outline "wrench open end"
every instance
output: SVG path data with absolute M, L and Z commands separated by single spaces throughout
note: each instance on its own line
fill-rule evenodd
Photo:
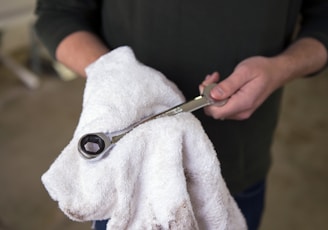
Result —
M 208 106 L 209 105 L 213 105 L 218 106 L 220 107 L 223 106 L 228 102 L 229 98 L 218 101 L 217 101 L 210 96 L 210 94 L 211 90 L 217 85 L 214 83 L 207 85 L 204 89 L 202 94 L 209 102 Z

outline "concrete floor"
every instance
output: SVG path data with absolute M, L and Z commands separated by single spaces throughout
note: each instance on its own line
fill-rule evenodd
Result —
M 84 80 L 80 79 L 65 82 L 54 76 L 48 74 L 41 76 L 41 87 L 33 91 L 29 90 L 10 72 L 0 64 L 0 212 L 0 230 L 25 230 L 34 229 L 65 230 L 90 229 L 90 223 L 76 223 L 65 217 L 57 207 L 56 203 L 51 200 L 40 181 L 40 177 L 46 170 L 70 139 L 80 115 Z M 276 135 L 276 140 L 273 147 L 274 163 L 270 174 L 268 183 L 267 206 L 261 229 L 266 230 L 289 230 L 294 229 L 303 230 L 312 229 L 321 230 L 328 229 L 328 101 L 328 70 L 319 77 L 303 80 L 290 84 L 287 88 L 282 109 L 281 119 Z M 18 60 L 25 60 L 19 55 Z

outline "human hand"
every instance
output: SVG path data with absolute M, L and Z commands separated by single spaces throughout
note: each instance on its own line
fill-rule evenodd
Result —
M 218 84 L 211 90 L 211 96 L 216 100 L 221 100 L 229 98 L 227 104 L 221 107 L 213 105 L 205 108 L 205 113 L 210 116 L 216 119 L 226 119 L 241 120 L 248 119 L 253 113 L 267 98 L 271 93 L 284 84 L 284 72 L 281 63 L 277 58 L 269 58 L 260 56 L 256 56 L 246 59 L 238 64 L 233 72 L 229 77 Z M 219 78 L 219 74 L 216 71 L 215 73 L 208 75 L 199 87 L 201 93 L 205 85 L 218 82 Z

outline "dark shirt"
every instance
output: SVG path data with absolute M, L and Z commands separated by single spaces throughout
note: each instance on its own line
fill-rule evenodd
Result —
M 307 1 L 295 0 L 261 0 L 241 1 L 195 0 L 185 1 L 141 0 L 137 1 L 125 0 L 87 1 L 65 0 L 39 0 L 37 7 L 38 20 L 36 24 L 37 33 L 50 52 L 54 56 L 56 48 L 62 39 L 70 33 L 81 30 L 91 31 L 99 35 L 111 49 L 124 45 L 131 46 L 140 61 L 159 70 L 176 83 L 188 99 L 198 94 L 198 86 L 206 75 L 215 71 L 219 71 L 222 79 L 228 76 L 239 62 L 248 57 L 259 55 L 266 56 L 272 56 L 282 52 L 294 37 L 314 37 L 328 47 L 328 0 Z M 282 90 L 280 89 L 271 95 L 261 107 L 248 119 L 244 121 L 218 121 L 204 115 L 202 111 L 195 112 L 216 148 L 222 169 L 222 173 L 232 193 L 239 192 L 267 176 L 270 165 L 270 150 L 279 112 L 280 101 Z M 295 33 L 295 29 L 298 19 L 302 19 L 299 33 Z

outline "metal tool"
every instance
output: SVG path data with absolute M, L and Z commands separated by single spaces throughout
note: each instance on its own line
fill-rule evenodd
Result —
M 78 150 L 81 155 L 82 156 L 87 159 L 95 159 L 100 157 L 109 152 L 110 149 L 126 134 L 136 127 L 148 121 L 162 117 L 168 116 L 172 116 L 182 112 L 192 112 L 199 109 L 204 107 L 210 105 L 222 106 L 226 104 L 228 99 L 220 101 L 216 101 L 210 97 L 210 92 L 216 84 L 210 84 L 204 88 L 204 90 L 202 94 L 194 99 L 176 106 L 158 114 L 151 116 L 140 121 L 128 127 L 123 130 L 113 133 L 93 133 L 87 134 L 81 137 L 78 144 Z

